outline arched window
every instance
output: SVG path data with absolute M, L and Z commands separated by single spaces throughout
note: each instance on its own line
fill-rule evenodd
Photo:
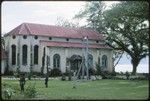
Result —
M 27 65 L 27 45 L 23 45 L 22 48 L 22 63 L 23 65 Z
M 90 54 L 88 54 L 88 67 L 91 68 L 93 67 L 93 56 Z
M 103 68 L 107 68 L 107 57 L 108 56 L 104 55 L 102 57 L 102 66 Z
M 12 45 L 11 47 L 12 49 L 12 65 L 16 65 L 16 45 Z
M 50 66 L 50 56 L 47 56 L 47 65 Z
M 38 50 L 39 46 L 37 45 L 35 45 L 34 48 L 34 64 L 38 64 Z
M 55 54 L 53 57 L 53 64 L 54 68 L 59 68 L 60 66 L 60 55 L 59 54 Z

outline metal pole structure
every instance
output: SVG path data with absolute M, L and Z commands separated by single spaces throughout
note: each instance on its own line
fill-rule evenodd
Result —
M 85 72 L 84 68 L 84 64 L 83 64 L 85 60 L 85 59 L 84 55 L 85 57 L 84 52 L 84 47 L 82 49 L 82 61 L 81 65 L 82 71 L 82 79 L 84 79 L 84 72 Z M 82 46 L 84 46 L 84 39 L 83 38 Z
M 89 75 L 88 64 L 88 37 L 83 38 L 85 39 L 86 46 L 85 44 L 86 48 L 85 53 L 85 64 L 87 77 L 87 81 L 89 79 Z
M 19 40 L 18 38 L 18 51 L 17 58 L 18 66 L 17 71 L 19 74 L 20 70 L 20 59 L 21 61 L 20 56 L 21 56 L 20 53 L 21 53 L 20 50 L 21 46 L 20 48 L 20 36 L 18 36 Z
M 32 47 L 33 49 L 32 45 L 32 41 L 31 40 L 32 40 L 30 35 L 30 59 L 31 59 L 30 64 L 30 77 L 32 74 L 32 68 L 33 70 L 32 66 L 33 68 L 33 63 L 32 58 L 33 60 L 32 56 L 33 58 L 33 51 Z

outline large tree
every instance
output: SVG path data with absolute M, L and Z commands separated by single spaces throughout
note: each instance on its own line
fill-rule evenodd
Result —
M 69 19 L 63 19 L 65 18 L 58 17 L 57 20 L 56 24 L 57 26 L 68 27 L 75 28 L 73 27 L 78 27 L 79 25 L 79 23 L 74 23 L 68 20 Z
M 148 18 L 149 12 L 149 6 L 147 2 L 141 1 L 123 1 L 112 6 L 112 8 L 108 10 L 92 15 L 95 12 L 101 11 L 99 7 L 100 7 L 101 2 L 94 2 L 96 3 L 90 2 L 92 3 L 88 5 L 88 10 L 84 10 L 88 12 L 84 13 L 81 13 L 79 14 L 81 18 L 82 18 L 88 13 L 95 17 L 97 20 L 98 21 L 94 22 L 98 24 L 93 24 L 94 28 L 98 31 L 104 33 L 107 38 L 106 41 L 108 45 L 117 50 L 121 50 L 126 52 L 131 58 L 131 62 L 133 66 L 132 74 L 135 75 L 137 67 L 140 61 L 148 55 L 149 35 L 148 36 L 149 28 L 149 22 Z M 89 9 L 93 9 L 95 4 L 98 5 L 96 9 L 91 12 L 92 11 L 88 11 Z M 93 19 L 89 18 L 91 17 L 89 15 L 87 22 L 88 20 L 90 24 Z

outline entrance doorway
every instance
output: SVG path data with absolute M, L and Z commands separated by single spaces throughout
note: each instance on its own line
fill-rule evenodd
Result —
M 71 67 L 70 65 L 71 69 L 71 70 L 76 71 L 78 71 L 80 67 L 82 61 L 82 57 L 79 55 L 73 55 L 70 57 L 70 61 Z

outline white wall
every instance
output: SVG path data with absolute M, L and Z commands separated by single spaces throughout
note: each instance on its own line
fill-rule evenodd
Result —
M 53 38 L 52 36 L 52 40 L 49 40 L 49 37 L 42 36 L 38 36 L 38 39 L 34 39 L 34 36 L 27 36 L 27 39 L 23 39 L 23 36 L 19 35 L 21 36 L 16 36 L 16 38 L 14 39 L 10 36 L 5 37 L 6 45 L 6 47 L 5 47 L 9 54 L 8 55 L 9 60 L 8 63 L 10 68 L 8 69 L 11 70 L 16 70 L 18 61 L 17 60 L 17 54 L 19 51 L 20 55 L 20 60 L 19 58 L 21 68 L 20 69 L 25 72 L 30 72 L 30 68 L 31 60 L 31 58 L 33 63 L 34 62 L 33 58 L 34 54 L 34 45 L 38 45 L 39 47 L 38 64 L 39 65 L 33 65 L 33 71 L 40 72 L 41 70 L 42 64 L 43 48 L 47 46 L 41 46 L 39 42 L 40 40 L 53 41 L 67 42 L 66 39 L 67 38 Z M 49 47 L 47 48 L 46 49 L 46 55 L 50 56 L 50 68 L 53 68 L 53 55 L 55 54 L 59 54 L 61 59 L 60 61 L 61 69 L 62 72 L 65 72 L 66 66 L 66 60 L 67 56 L 69 59 L 72 55 L 76 54 L 82 56 L 82 49 L 80 48 L 72 48 L 54 47 Z M 104 55 L 105 54 L 108 58 L 108 70 L 111 71 L 112 71 L 112 64 L 113 66 L 112 59 L 112 50 L 104 49 L 89 49 L 89 53 L 92 54 L 93 58 L 93 64 L 95 68 L 95 63 L 98 62 L 98 58 L 99 56 L 101 61 L 102 55 Z M 28 47 L 27 65 L 25 66 L 22 65 L 22 47 L 25 43 Z M 11 45 L 14 44 L 16 45 L 16 65 L 12 66 L 11 59 Z M 81 40 L 79 39 L 69 39 L 69 42 L 81 42 Z M 89 43 L 96 43 L 96 40 L 89 40 Z M 31 56 L 31 44 L 32 46 L 32 58 Z M 44 71 L 46 72 L 46 63 L 45 63 L 45 67 Z M 101 43 L 102 45 L 102 42 L 99 42 L 99 44 Z M 46 62 L 46 56 L 45 58 L 45 62 Z

